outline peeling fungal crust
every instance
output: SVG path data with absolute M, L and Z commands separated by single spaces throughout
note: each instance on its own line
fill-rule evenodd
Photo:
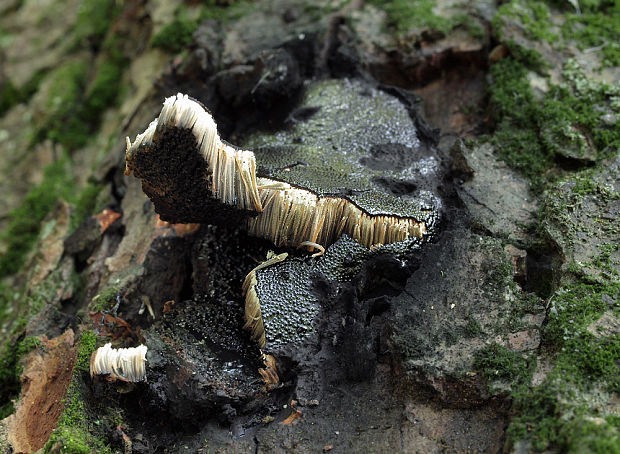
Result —
M 111 343 L 107 343 L 95 351 L 91 357 L 90 366 L 90 371 L 91 377 L 98 375 L 109 375 L 111 379 L 116 379 L 129 382 L 138 382 L 146 380 L 146 358 L 147 348 L 144 344 L 133 348 L 124 348 L 116 349 L 111 347 Z
M 282 253 L 260 264 L 247 274 L 242 287 L 242 292 L 245 299 L 245 324 L 243 328 L 249 331 L 250 337 L 258 343 L 260 348 L 264 348 L 266 344 L 266 339 L 260 303 L 256 290 L 257 281 L 256 272 L 261 269 L 283 261 L 288 257 L 288 253 Z
M 234 148 L 220 139 L 215 121 L 202 105 L 180 93 L 165 100 L 161 113 L 133 143 L 127 137 L 126 170 L 128 175 L 134 167 L 134 156 L 150 146 L 166 128 L 190 129 L 197 142 L 200 154 L 205 160 L 211 175 L 210 189 L 214 196 L 223 203 L 259 213 L 247 221 L 248 232 L 252 235 L 270 240 L 277 246 L 299 247 L 304 245 L 310 249 L 316 248 L 308 243 L 314 243 L 326 247 L 336 241 L 344 232 L 366 247 L 403 241 L 410 237 L 422 237 L 426 232 L 426 224 L 413 218 L 385 215 L 370 215 L 347 199 L 338 197 L 320 197 L 311 191 L 269 178 L 257 178 L 255 156 L 253 152 Z
M 241 209 L 251 209 L 259 212 L 263 210 L 260 204 L 256 178 L 256 164 L 253 152 L 236 149 L 222 141 L 217 132 L 217 127 L 211 115 L 197 102 L 191 99 L 186 95 L 180 94 L 166 99 L 159 117 L 150 123 L 149 127 L 142 133 L 138 135 L 133 143 L 127 138 L 126 160 L 127 164 L 126 173 L 130 172 L 133 154 L 145 145 L 151 145 L 155 137 L 169 127 L 191 130 L 195 137 L 201 154 L 212 173 L 211 190 L 219 200 L 227 204 L 233 205 Z
M 425 224 L 414 219 L 383 215 L 370 216 L 347 199 L 334 197 L 320 197 L 310 191 L 294 187 L 286 183 L 278 182 L 279 188 L 270 188 L 274 181 L 264 178 L 259 178 L 259 190 L 263 211 L 257 216 L 248 220 L 248 232 L 252 235 L 270 240 L 277 246 L 287 246 L 298 247 L 306 243 L 314 243 L 324 246 L 332 245 L 344 232 L 359 243 L 367 247 L 403 241 L 412 236 L 422 237 L 426 230 Z
M 158 147 L 168 150 L 165 154 L 179 150 L 176 142 L 166 142 L 165 131 L 188 131 L 197 143 L 196 147 L 206 166 L 198 172 L 205 176 L 203 181 L 210 197 L 224 204 L 256 213 L 254 217 L 248 216 L 245 222 L 249 234 L 269 240 L 279 247 L 304 247 L 310 250 L 317 249 L 319 255 L 345 233 L 365 247 L 373 249 L 384 244 L 400 242 L 413 237 L 422 238 L 426 232 L 426 223 L 415 218 L 382 214 L 370 214 L 346 198 L 341 197 L 319 196 L 315 192 L 274 179 L 257 177 L 255 154 L 251 151 L 237 149 L 221 140 L 214 119 L 201 104 L 180 93 L 166 99 L 160 114 L 143 133 L 138 135 L 133 143 L 127 137 L 126 164 L 126 175 L 133 171 L 147 187 L 158 187 L 155 180 L 161 173 L 141 172 L 139 157 Z M 260 302 L 256 289 L 257 282 L 256 271 L 285 259 L 288 254 L 282 254 L 261 264 L 248 274 L 242 287 L 245 300 L 245 327 L 261 348 L 265 348 L 266 340 Z M 99 361 L 95 361 L 97 373 L 119 373 L 103 356 Z M 117 360 L 115 356 L 110 356 L 110 361 Z M 160 190 L 166 196 L 167 188 Z M 172 177 L 166 173 L 165 178 Z M 184 218 L 179 216 L 181 223 Z

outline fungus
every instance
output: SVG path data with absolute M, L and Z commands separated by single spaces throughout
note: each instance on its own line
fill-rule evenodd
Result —
M 122 348 L 116 349 L 111 347 L 111 343 L 107 343 L 95 351 L 91 357 L 90 366 L 90 371 L 91 377 L 98 375 L 108 375 L 111 380 L 120 380 L 128 382 L 138 382 L 146 380 L 146 358 L 147 348 L 144 344 L 133 348 Z
M 245 298 L 245 322 L 244 329 L 249 330 L 251 338 L 257 342 L 261 348 L 265 347 L 266 342 L 260 303 L 256 290 L 257 281 L 256 272 L 264 268 L 283 261 L 289 256 L 286 252 L 273 257 L 262 263 L 249 272 L 244 280 L 242 288 L 242 293 Z
M 173 199 L 176 186 L 202 185 L 212 199 L 251 212 L 245 222 L 249 234 L 272 241 L 277 246 L 299 247 L 305 246 L 312 250 L 318 245 L 327 247 L 345 233 L 366 247 L 403 241 L 410 237 L 422 237 L 426 232 L 426 223 L 411 217 L 382 214 L 370 214 L 345 197 L 321 196 L 311 190 L 270 178 L 257 178 L 254 152 L 234 148 L 220 139 L 214 119 L 204 107 L 187 96 L 180 93 L 165 100 L 161 113 L 133 143 L 127 138 L 126 163 L 126 174 L 132 173 L 143 181 L 143 189 L 153 200 L 163 219 L 173 217 L 173 221 L 186 222 L 195 221 L 212 222 L 217 215 L 214 211 L 187 215 L 186 210 L 176 207 Z M 183 166 L 199 166 L 200 162 L 178 162 L 179 158 L 165 154 L 173 152 L 186 156 L 192 153 L 202 159 L 203 169 L 188 169 Z M 175 164 L 179 167 L 157 170 L 157 165 L 149 159 L 154 152 L 166 165 Z M 183 134 L 192 136 L 193 145 L 180 138 Z M 190 182 L 173 181 L 188 178 L 188 174 L 196 179 Z M 199 212 L 201 207 L 197 201 L 193 209 Z M 179 150 L 183 146 L 189 146 L 190 150 Z
M 433 226 L 438 210 L 430 203 L 397 197 L 376 184 L 377 170 L 368 170 L 369 174 L 358 180 L 359 173 L 351 176 L 351 165 L 361 165 L 359 160 L 352 163 L 353 152 L 346 159 L 337 155 L 332 158 L 321 151 L 313 155 L 314 167 L 308 167 L 296 157 L 293 148 L 271 149 L 259 146 L 256 153 L 234 147 L 220 139 L 215 121 L 204 106 L 180 93 L 165 100 L 161 113 L 133 142 L 127 138 L 126 174 L 132 173 L 142 181 L 143 190 L 151 199 L 162 220 L 173 222 L 201 222 L 215 224 L 244 226 L 250 235 L 266 239 L 280 247 L 306 248 L 317 257 L 322 256 L 327 247 L 345 238 L 350 238 L 369 253 L 384 245 L 417 244 Z M 294 283 L 270 285 L 278 291 L 260 295 L 258 270 L 265 276 L 270 275 L 271 266 L 282 267 L 286 253 L 268 260 L 249 272 L 243 284 L 243 294 L 245 298 L 245 328 L 262 349 L 267 343 L 265 329 L 278 330 L 276 346 L 311 331 L 311 320 L 317 312 L 315 301 L 306 301 L 296 328 L 288 328 L 292 320 L 279 321 L 280 310 L 287 301 L 294 302 L 298 295 L 283 295 Z M 420 145 L 411 122 L 411 133 L 400 135 L 383 126 L 358 128 L 356 134 L 371 134 L 376 143 L 393 140 L 407 144 L 404 149 Z M 390 98 L 389 122 L 410 121 L 399 101 Z M 330 268 L 343 260 L 337 253 L 317 259 L 317 266 Z M 264 320 L 261 304 L 266 304 L 267 315 Z M 339 249 L 352 246 L 346 239 Z

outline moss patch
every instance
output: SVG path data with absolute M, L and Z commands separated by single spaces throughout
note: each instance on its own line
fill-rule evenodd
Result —
M 21 97 L 19 91 L 13 84 L 9 78 L 0 87 L 0 116 L 1 116 L 12 107 L 16 104 L 20 102 Z
M 47 72 L 43 70 L 39 70 L 20 88 L 16 87 L 10 79 L 6 79 L 2 86 L 0 88 L 0 117 L 17 104 L 27 102 L 30 98 L 38 89 L 40 83 Z
M 18 271 L 24 262 L 26 256 L 36 241 L 41 222 L 59 198 L 70 199 L 74 188 L 74 180 L 67 170 L 67 159 L 62 159 L 45 168 L 43 181 L 28 192 L 21 206 L 10 213 L 10 219 L 8 227 L 2 234 L 2 239 L 8 244 L 8 250 L 0 259 L 0 277 L 6 276 Z
M 529 38 L 536 40 L 543 40 L 552 42 L 558 39 L 558 35 L 551 30 L 551 15 L 549 7 L 545 2 L 533 0 L 514 0 L 501 5 L 493 20 L 493 25 L 500 38 L 502 35 L 502 29 L 506 24 L 515 20 L 520 23 Z
M 81 336 L 77 359 L 72 378 L 64 400 L 64 408 L 56 428 L 44 448 L 44 452 L 51 452 L 53 447 L 63 453 L 70 453 L 85 454 L 94 452 L 105 453 L 112 453 L 112 449 L 104 442 L 97 429 L 96 419 L 87 405 L 85 399 L 89 392 L 86 383 L 88 379 L 90 357 L 96 346 L 96 335 L 91 331 L 86 331 Z
M 213 19 L 221 23 L 225 23 L 238 19 L 251 11 L 251 6 L 253 2 L 249 0 L 236 0 L 227 5 L 222 5 L 222 2 L 215 0 L 206 0 L 201 3 L 199 8 L 191 9 L 185 6 L 181 7 L 175 12 L 175 16 L 172 21 L 164 26 L 151 40 L 151 45 L 174 54 L 179 53 L 192 43 L 192 34 L 205 19 Z
M 565 39 L 575 41 L 581 50 L 599 48 L 603 59 L 602 66 L 620 66 L 620 7 L 618 3 L 609 1 L 587 2 L 581 1 L 580 5 L 582 10 L 581 14 L 574 13 L 568 14 L 565 22 L 562 26 L 562 33 Z
M 84 118 L 79 115 L 83 93 L 86 87 L 89 68 L 85 61 L 71 61 L 59 67 L 50 77 L 52 78 L 45 108 L 45 117 L 33 138 L 33 143 L 48 139 L 61 144 L 71 150 L 84 145 L 88 138 L 88 126 Z
M 161 48 L 172 53 L 178 53 L 191 43 L 192 39 L 192 35 L 199 25 L 197 21 L 183 20 L 177 18 L 170 23 L 164 26 L 153 38 L 151 44 L 155 47 Z
M 497 147 L 501 158 L 528 177 L 539 190 L 546 182 L 554 179 L 549 172 L 555 164 L 555 158 L 560 154 L 567 157 L 600 160 L 608 157 L 620 144 L 620 106 L 618 99 L 620 88 L 588 80 L 575 61 L 570 60 L 564 65 L 564 75 L 566 82 L 552 87 L 540 100 L 534 96 L 528 78 L 529 69 L 525 63 L 512 58 L 500 61 L 491 67 L 490 103 L 492 116 L 496 121 L 496 130 L 492 140 Z M 605 112 L 612 115 L 613 123 L 609 124 Z
M 14 408 L 12 399 L 16 398 L 19 393 L 20 387 L 20 379 L 23 369 L 20 363 L 21 359 L 32 350 L 42 345 L 38 338 L 32 337 L 24 337 L 21 332 L 24 326 L 20 324 L 13 332 L 8 341 L 0 347 L 0 419 L 5 417 L 14 412 Z
M 94 312 L 110 310 L 116 302 L 116 297 L 120 294 L 120 290 L 115 287 L 109 287 L 101 292 L 93 298 L 91 303 L 89 306 L 89 310 Z
M 99 46 L 113 21 L 120 11 L 119 3 L 114 0 L 83 0 L 79 7 L 78 15 L 72 38 L 76 47 L 91 46 Z
M 470 17 L 460 13 L 451 15 L 445 14 L 439 15 L 434 12 L 438 2 L 427 0 L 396 0 L 388 1 L 372 0 L 370 3 L 383 10 L 387 13 L 389 20 L 389 24 L 395 29 L 397 33 L 402 35 L 406 34 L 414 29 L 426 28 L 438 31 L 445 34 L 458 26 L 463 26 L 467 28 L 473 37 L 482 37 L 484 32 L 480 25 Z
M 97 205 L 97 199 L 104 187 L 103 185 L 93 182 L 89 182 L 82 190 L 77 198 L 74 211 L 71 218 L 71 231 L 77 227 L 90 216 L 98 212 L 101 207 Z
M 490 381 L 495 380 L 504 380 L 510 382 L 523 382 L 530 377 L 532 372 L 527 359 L 522 355 L 512 351 L 498 344 L 493 344 L 478 351 L 474 356 L 474 368 Z

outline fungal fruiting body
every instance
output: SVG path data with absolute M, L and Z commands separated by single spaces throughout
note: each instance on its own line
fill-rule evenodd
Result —
M 311 251 L 319 250 L 318 256 L 345 234 L 367 249 L 376 250 L 378 246 L 423 238 L 434 221 L 435 211 L 421 204 L 401 199 L 378 187 L 368 177 L 364 187 L 347 188 L 349 165 L 331 166 L 328 156 L 323 155 L 316 158 L 309 179 L 287 180 L 300 172 L 294 157 L 262 149 L 256 154 L 251 151 L 237 149 L 221 140 L 215 122 L 209 112 L 199 103 L 182 94 L 166 98 L 160 116 L 132 142 L 127 138 L 126 173 L 132 173 L 141 180 L 144 192 L 150 197 L 163 220 L 184 223 L 193 222 L 244 226 L 250 235 L 269 240 L 279 247 L 304 247 Z M 283 261 L 285 254 L 264 263 L 249 273 L 243 285 L 245 300 L 245 327 L 262 348 L 266 345 L 265 324 L 274 322 L 263 319 L 257 285 L 257 271 L 267 272 L 266 267 Z M 394 138 L 410 145 L 420 144 L 414 133 L 412 138 Z M 389 128 L 378 131 L 366 129 L 388 141 Z M 318 188 L 312 178 L 319 179 L 321 173 L 326 190 Z M 403 112 L 399 111 L 397 116 L 391 111 L 393 118 L 402 119 Z M 306 311 L 308 316 L 315 312 L 313 308 Z M 329 170 L 335 173 L 334 179 L 329 174 Z
M 345 197 L 321 196 L 310 190 L 270 178 L 258 178 L 256 172 L 256 160 L 253 152 L 234 148 L 220 139 L 215 122 L 207 110 L 197 102 L 182 94 L 166 99 L 159 117 L 150 124 L 146 131 L 138 135 L 133 143 L 127 138 L 126 173 L 132 172 L 142 180 L 145 191 L 152 198 L 163 219 L 179 222 L 213 222 L 217 210 L 201 213 L 192 213 L 188 219 L 181 213 L 169 213 L 175 210 L 173 201 L 165 200 L 174 196 L 175 188 L 165 186 L 186 187 L 190 185 L 202 185 L 212 199 L 251 212 L 245 219 L 248 232 L 252 235 L 270 240 L 277 246 L 299 247 L 304 243 L 313 243 L 326 247 L 346 233 L 364 246 L 369 247 L 403 241 L 410 237 L 422 237 L 426 231 L 425 222 L 411 217 L 382 214 L 369 214 Z M 178 162 L 179 169 L 165 168 L 171 161 L 178 160 L 177 156 L 161 155 L 162 171 L 158 173 L 153 164 L 147 169 L 146 158 L 155 149 L 186 155 L 191 152 L 202 157 L 203 169 L 181 169 L 186 163 Z M 178 145 L 186 145 L 186 141 L 178 137 L 183 134 L 190 134 L 194 140 L 193 150 L 180 150 Z M 175 178 L 179 180 L 187 180 L 189 172 L 195 181 L 174 182 Z M 173 130 L 175 135 L 165 135 Z M 189 198 L 197 198 L 192 192 Z M 164 185 L 157 179 L 166 180 Z M 196 155 L 187 158 L 196 160 Z
M 333 197 L 321 197 L 308 190 L 297 188 L 287 183 L 281 183 L 279 188 L 271 189 L 267 186 L 274 180 L 259 178 L 259 187 L 267 188 L 259 190 L 263 212 L 248 220 L 248 232 L 252 235 L 270 240 L 277 246 L 288 246 L 297 247 L 306 243 L 314 243 L 324 246 L 332 245 L 344 232 L 361 244 L 367 247 L 403 241 L 410 237 L 422 237 L 426 230 L 425 223 L 409 218 L 385 215 L 369 215 L 345 198 Z
M 256 291 L 257 280 L 256 276 L 256 272 L 264 268 L 283 261 L 288 257 L 288 253 L 282 253 L 271 258 L 257 266 L 247 274 L 242 286 L 242 292 L 245 299 L 245 322 L 244 329 L 248 330 L 251 338 L 255 340 L 261 348 L 264 348 L 266 341 L 260 303 Z
M 176 97 L 170 97 L 165 100 L 159 117 L 150 123 L 149 127 L 143 133 L 138 135 L 133 145 L 127 137 L 127 166 L 126 173 L 130 172 L 132 161 L 131 157 L 141 147 L 149 148 L 155 142 L 161 139 L 163 132 L 168 128 L 186 129 L 190 131 L 195 138 L 197 147 L 209 170 L 209 187 L 214 196 L 222 202 L 243 209 L 251 209 L 257 211 L 261 211 L 256 179 L 256 164 L 254 154 L 250 151 L 238 150 L 223 142 L 218 135 L 216 125 L 211 115 L 198 103 L 187 96 L 179 93 Z
M 116 379 L 128 382 L 138 382 L 146 380 L 146 358 L 147 348 L 144 344 L 133 348 L 112 348 L 109 342 L 95 351 L 91 357 L 90 366 L 90 371 L 91 377 L 97 375 L 107 375 L 112 379 Z

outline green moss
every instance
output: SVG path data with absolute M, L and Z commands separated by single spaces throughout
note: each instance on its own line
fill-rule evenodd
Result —
M 2 233 L 2 237 L 8 246 L 7 252 L 0 257 L 0 277 L 15 273 L 23 265 L 26 255 L 35 243 L 40 227 L 40 223 L 54 205 L 58 198 L 70 199 L 74 186 L 74 180 L 66 169 L 66 160 L 62 159 L 47 167 L 44 172 L 43 181 L 29 191 L 20 207 L 12 211 L 9 216 L 10 220 L 7 229 Z
M 4 83 L 0 88 L 0 116 L 1 116 L 14 106 L 20 103 L 27 102 L 30 98 L 37 90 L 41 81 L 46 73 L 44 70 L 39 70 L 21 87 L 16 87 L 11 80 L 7 78 Z
M 505 325 L 502 329 L 505 333 L 506 327 L 511 332 L 519 332 L 533 327 L 526 322 L 522 321 L 527 314 L 539 314 L 545 312 L 545 306 L 543 300 L 534 293 L 523 291 L 518 287 L 516 283 L 513 283 L 513 293 L 515 294 L 515 298 L 511 306 L 510 314 Z M 536 325 L 534 328 L 538 328 Z
M 20 386 L 18 371 L 18 360 L 17 351 L 22 337 L 19 335 L 14 335 L 0 347 L 0 404 L 1 412 L 0 417 L 5 417 L 14 411 L 12 399 L 16 398 L 19 392 Z
M 499 9 L 493 20 L 493 25 L 499 37 L 503 37 L 502 29 L 507 22 L 518 21 L 528 37 L 534 40 L 544 40 L 549 42 L 553 42 L 557 40 L 559 36 L 552 32 L 550 27 L 551 21 L 551 16 L 549 8 L 544 2 L 533 0 L 513 0 L 502 5 Z
M 602 418 L 595 418 L 581 417 L 575 419 L 565 426 L 562 430 L 560 447 L 561 451 L 571 454 L 587 453 L 606 454 L 616 454 L 620 453 L 620 429 L 617 424 L 614 424 L 612 417 Z
M 490 98 L 490 105 L 493 117 L 497 119 L 497 128 L 492 139 L 498 150 L 500 157 L 511 166 L 519 170 L 532 180 L 539 178 L 553 164 L 553 157 L 540 141 L 536 121 L 539 105 L 535 100 L 528 79 L 526 66 L 520 62 L 512 59 L 505 59 L 492 66 L 490 71 L 492 79 Z
M 605 403 L 597 400 L 607 392 L 617 392 L 617 377 L 614 384 L 608 385 L 602 391 L 598 383 L 603 383 L 617 374 L 617 363 L 620 359 L 619 338 L 601 339 L 598 346 L 590 339 L 577 343 L 569 342 L 566 349 L 560 352 L 555 367 L 540 385 L 532 388 L 526 383 L 513 392 L 513 406 L 516 416 L 511 422 L 508 431 L 509 438 L 513 440 L 526 439 L 530 440 L 534 449 L 540 451 L 549 449 L 553 446 L 558 447 L 561 452 L 608 452 L 610 451 L 583 450 L 585 445 L 597 449 L 617 444 L 618 430 L 613 418 L 609 418 L 603 411 Z M 584 431 L 575 431 L 575 426 L 582 426 Z M 599 421 L 593 425 L 587 424 L 594 421 Z
M 560 244 L 562 248 L 568 250 L 586 238 L 591 238 L 595 236 L 599 238 L 589 249 L 589 256 L 593 258 L 582 264 L 572 263 L 568 265 L 576 275 L 584 274 L 582 269 L 584 265 L 599 271 L 601 275 L 617 279 L 617 272 L 611 258 L 613 253 L 620 247 L 612 240 L 620 236 L 620 227 L 615 219 L 598 215 L 597 210 L 605 210 L 612 206 L 620 200 L 620 193 L 613 190 L 601 173 L 605 174 L 605 169 L 591 168 L 569 176 L 550 186 L 549 190 L 544 194 L 539 215 L 543 232 L 551 236 L 554 242 Z
M 75 204 L 75 209 L 72 214 L 71 223 L 71 228 L 74 229 L 90 216 L 96 213 L 99 207 L 97 207 L 97 198 L 104 186 L 93 182 L 89 182 L 80 193 Z
M 535 449 L 541 451 L 554 447 L 563 452 L 614 452 L 605 450 L 610 446 L 617 446 L 618 430 L 613 418 L 609 419 L 605 411 L 609 394 L 620 392 L 620 379 L 617 372 L 620 361 L 620 335 L 596 337 L 587 328 L 604 313 L 610 310 L 619 315 L 620 282 L 612 280 L 594 282 L 583 276 L 576 275 L 570 280 L 566 277 L 563 284 L 551 298 L 547 324 L 542 331 L 543 349 L 554 358 L 553 368 L 539 386 L 531 387 L 526 382 L 512 393 L 515 417 L 511 422 L 508 433 L 511 440 L 529 439 Z M 584 191 L 594 190 L 584 184 Z M 578 426 L 583 427 L 583 431 L 574 429 Z
M 58 426 L 54 431 L 44 449 L 46 453 L 51 451 L 53 447 L 58 447 L 61 453 L 90 453 L 94 452 L 105 453 L 113 452 L 99 434 L 92 411 L 87 405 L 85 401 L 88 391 L 84 381 L 88 375 L 90 357 L 96 346 L 96 334 L 91 331 L 85 331 L 80 339 L 76 363 L 71 381 L 64 400 L 64 408 L 58 422 Z
M 80 340 L 80 344 L 75 369 L 80 372 L 88 372 L 89 370 L 90 357 L 96 348 L 96 340 L 97 342 L 96 334 L 92 331 L 85 331 L 82 335 Z
M 93 82 L 87 94 L 84 107 L 86 116 L 91 123 L 96 123 L 99 119 L 99 115 L 107 108 L 115 103 L 117 98 L 119 85 L 123 72 L 120 62 L 115 61 L 111 58 L 107 58 L 100 66 Z
M 116 302 L 116 296 L 119 295 L 120 291 L 117 287 L 109 287 L 101 292 L 93 298 L 92 302 L 89 306 L 89 310 L 94 312 L 110 310 Z
M 580 49 L 599 48 L 603 58 L 603 66 L 620 66 L 620 7 L 612 2 L 593 2 L 589 5 L 585 2 L 580 2 L 583 12 L 579 14 L 568 14 L 565 22 L 562 26 L 562 35 L 569 40 L 574 40 Z
M 253 0 L 234 0 L 227 5 L 221 5 L 222 2 L 218 0 L 204 0 L 201 4 L 198 16 L 198 22 L 201 22 L 206 19 L 214 19 L 222 23 L 236 20 L 252 12 L 255 4 Z M 327 6 L 329 9 L 331 6 Z
M 151 43 L 153 47 L 161 48 L 172 53 L 178 53 L 191 43 L 192 39 L 192 35 L 198 26 L 198 22 L 187 20 L 176 19 L 164 26 L 153 38 Z
M 608 308 L 606 300 L 620 297 L 620 284 L 601 284 L 581 282 L 576 284 L 562 287 L 554 294 L 549 312 L 548 323 L 544 332 L 546 342 L 563 348 L 568 340 L 583 337 L 585 327 L 600 317 Z
M 0 348 L 0 418 L 4 418 L 15 411 L 11 400 L 18 396 L 20 388 L 20 378 L 23 371 L 20 361 L 24 356 L 37 347 L 41 346 L 41 342 L 38 338 L 32 337 L 23 337 L 23 324 L 18 324 L 9 338 Z
M 467 323 L 464 328 L 464 335 L 469 338 L 476 337 L 484 333 L 484 331 L 478 321 L 470 315 L 467 319 Z
M 490 104 L 492 115 L 497 121 L 496 131 L 492 139 L 500 155 L 508 164 L 524 173 L 538 189 L 553 177 L 547 172 L 555 165 L 555 158 L 559 153 L 576 158 L 584 157 L 599 160 L 609 157 L 620 145 L 620 117 L 611 125 L 604 123 L 603 118 L 605 111 L 617 115 L 620 111 L 616 101 L 619 94 L 619 87 L 588 80 L 575 62 L 570 60 L 565 63 L 564 73 L 567 83 L 552 86 L 541 100 L 534 96 L 529 83 L 527 65 L 513 58 L 502 60 L 491 67 Z
M 117 101 L 123 70 L 128 62 L 121 50 L 122 38 L 117 31 L 109 33 L 105 40 L 102 40 L 119 10 L 117 4 L 114 0 L 99 1 L 95 0 L 86 0 L 81 4 L 77 24 L 72 36 L 76 43 L 76 47 L 85 47 L 92 48 L 93 43 L 100 53 L 95 71 L 91 70 L 91 63 L 84 60 L 71 61 L 62 65 L 52 72 L 48 97 L 45 107 L 45 117 L 33 137 L 33 143 L 48 139 L 63 145 L 67 150 L 71 151 L 85 145 L 92 133 L 99 125 L 101 114 Z
M 16 104 L 20 102 L 21 97 L 19 91 L 13 84 L 10 79 L 6 79 L 0 87 L 0 116 L 1 116 Z
M 531 368 L 527 359 L 519 353 L 514 352 L 499 344 L 492 344 L 478 351 L 474 355 L 474 368 L 489 380 L 504 380 L 510 382 L 522 382 L 531 376 Z
M 52 79 L 45 108 L 45 118 L 33 137 L 33 144 L 46 139 L 62 144 L 68 149 L 72 150 L 86 143 L 89 133 L 89 128 L 85 118 L 79 114 L 88 75 L 88 65 L 83 61 L 72 61 L 61 66 L 51 75 Z
M 468 19 L 462 15 L 456 15 L 449 17 L 440 16 L 433 13 L 437 2 L 429 0 L 399 0 L 385 1 L 373 0 L 370 2 L 387 13 L 390 23 L 398 33 L 405 34 L 415 28 L 427 28 L 446 33 L 458 25 L 467 25 Z
M 76 46 L 100 45 L 113 20 L 120 13 L 119 3 L 114 0 L 82 0 L 79 7 L 77 19 L 72 38 Z
M 561 417 L 565 410 L 565 406 L 558 398 L 566 389 L 563 383 L 554 378 L 548 378 L 543 384 L 531 389 L 528 384 L 523 384 L 512 393 L 513 403 L 513 409 L 516 415 L 512 420 L 507 431 L 508 438 L 512 440 L 520 440 L 527 439 L 531 440 L 534 449 L 541 450 L 557 441 L 562 424 Z

